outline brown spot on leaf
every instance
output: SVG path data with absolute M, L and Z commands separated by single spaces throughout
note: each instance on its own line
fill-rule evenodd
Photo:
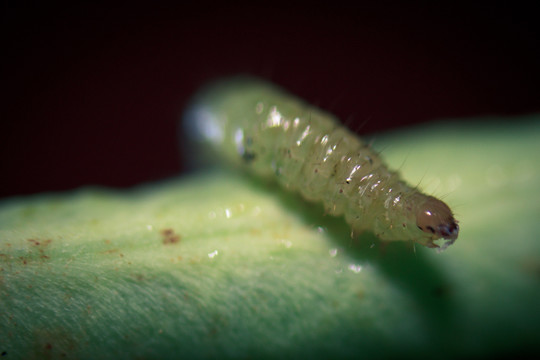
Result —
M 42 328 L 34 330 L 33 335 L 33 340 L 21 355 L 20 358 L 31 359 L 56 359 L 65 357 L 69 354 L 76 352 L 79 346 L 80 340 L 66 329 L 62 328 L 51 328 L 41 329 Z
M 42 261 L 51 259 L 50 257 L 45 251 L 47 247 L 52 241 L 51 239 L 47 239 L 43 240 L 35 239 L 27 239 L 27 242 L 32 246 L 28 250 L 26 256 L 18 257 L 25 266 L 31 261 L 40 260 Z
M 114 248 L 116 249 L 112 249 L 100 252 L 103 254 L 113 254 L 118 252 L 121 250 Z
M 52 241 L 51 239 L 47 239 L 42 241 L 34 239 L 28 239 L 27 241 L 31 243 L 32 245 L 37 246 L 44 246 L 44 247 L 50 244 Z
M 176 234 L 173 229 L 169 228 L 165 229 L 160 232 L 163 238 L 162 240 L 163 244 L 167 245 L 168 244 L 174 244 L 179 243 L 181 239 L 180 235 Z

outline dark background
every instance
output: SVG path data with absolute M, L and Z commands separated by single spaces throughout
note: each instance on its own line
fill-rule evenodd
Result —
M 151 6 L 138 3 L 57 4 L 45 2 L 2 1 L 1 108 L 0 148 L 1 166 L 0 197 L 75 188 L 85 185 L 124 187 L 177 175 L 186 170 L 178 144 L 178 120 L 187 100 L 199 86 L 217 77 L 246 72 L 270 79 L 311 102 L 334 113 L 365 134 L 446 118 L 461 118 L 473 116 L 523 114 L 540 111 L 540 56 L 537 11 L 518 4 L 506 5 L 471 3 L 460 5 L 439 2 L 391 6 L 369 5 L 345 6 L 336 1 L 327 6 L 316 3 L 279 3 L 242 7 L 212 4 Z

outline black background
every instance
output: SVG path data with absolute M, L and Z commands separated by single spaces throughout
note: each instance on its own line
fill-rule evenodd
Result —
M 540 57 L 536 11 L 518 4 L 506 5 L 472 2 L 465 5 L 437 2 L 413 5 L 409 2 L 393 6 L 368 4 L 346 6 L 336 2 L 327 5 L 311 2 L 240 6 L 202 2 L 197 5 L 152 5 L 130 2 L 122 3 L 63 4 L 46 2 L 4 1 L 2 5 L 2 80 L 0 145 L 1 169 L 0 197 L 74 188 L 85 185 L 124 187 L 177 175 L 185 171 L 178 145 L 178 123 L 182 109 L 198 86 L 217 77 L 239 73 L 250 73 L 270 79 L 311 102 L 334 113 L 364 134 L 445 118 L 461 118 L 470 116 L 523 114 L 540 111 Z

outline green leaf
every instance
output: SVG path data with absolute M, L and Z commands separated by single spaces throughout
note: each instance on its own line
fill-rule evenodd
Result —
M 539 350 L 540 318 L 540 244 L 538 240 L 540 207 L 540 118 L 535 116 L 508 122 L 441 123 L 423 130 L 411 130 L 382 137 L 375 142 L 389 163 L 413 183 L 443 198 L 454 208 L 461 227 L 459 240 L 443 253 L 406 243 L 382 244 L 368 233 L 351 240 L 349 227 L 343 219 L 324 216 L 322 206 L 306 204 L 301 198 L 271 185 L 258 183 L 245 175 L 217 170 L 124 191 L 87 188 L 64 194 L 48 194 L 4 200 L 0 205 L 0 352 L 8 358 L 226 358 L 302 357 L 325 358 L 351 357 L 384 358 L 392 356 L 453 357 L 492 356 Z

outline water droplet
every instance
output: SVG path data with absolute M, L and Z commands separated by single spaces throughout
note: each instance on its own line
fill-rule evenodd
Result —
M 327 232 L 327 229 L 321 226 L 318 226 L 317 228 L 317 232 L 321 234 L 323 234 Z
M 362 266 L 360 265 L 352 264 L 351 263 L 348 267 L 349 270 L 355 273 L 360 273 L 362 270 Z

